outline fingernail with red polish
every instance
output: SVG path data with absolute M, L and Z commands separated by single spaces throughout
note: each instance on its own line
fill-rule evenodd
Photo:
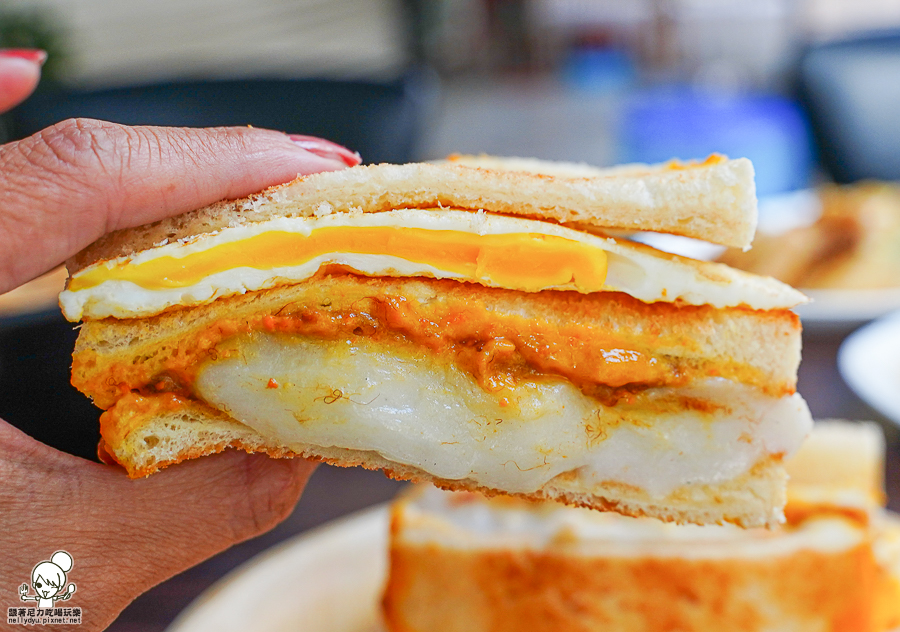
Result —
M 326 158 L 339 160 L 343 162 L 348 166 L 355 166 L 361 163 L 361 158 L 359 154 L 335 143 L 317 137 L 292 134 L 288 134 L 289 138 L 295 143 L 303 149 L 321 157 Z
M 9 49 L 0 49 L 0 58 L 21 58 L 39 65 L 43 65 L 47 59 L 47 55 L 46 51 L 39 49 L 21 49 L 11 48 Z

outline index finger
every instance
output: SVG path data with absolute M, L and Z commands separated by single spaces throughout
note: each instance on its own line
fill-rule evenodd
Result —
M 359 161 L 358 157 L 347 149 L 321 139 L 289 136 L 280 132 L 250 128 L 217 128 L 205 129 L 125 126 L 86 119 L 72 119 L 58 124 L 28 138 L 0 147 L 0 288 L 0 292 L 11 289 L 62 262 L 107 232 L 149 223 L 221 200 L 242 197 L 254 192 L 314 172 L 342 169 Z
M 26 99 L 35 89 L 40 79 L 40 72 L 41 66 L 46 59 L 46 53 L 40 50 L 24 49 L 0 49 L 0 113 L 7 111 Z

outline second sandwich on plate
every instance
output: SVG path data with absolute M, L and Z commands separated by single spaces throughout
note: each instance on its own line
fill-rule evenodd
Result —
M 790 462 L 788 523 L 774 530 L 670 524 L 651 519 L 602 514 L 550 503 L 531 503 L 509 498 L 486 499 L 476 494 L 450 493 L 423 486 L 394 505 L 391 530 L 390 571 L 384 598 L 385 621 L 389 632 L 495 632 L 499 630 L 638 632 L 675 629 L 684 632 L 887 632 L 900 628 L 900 518 L 884 511 L 882 484 L 884 441 L 876 423 L 819 422 L 795 460 Z
M 374 165 L 304 177 L 241 200 L 222 202 L 169 220 L 109 235 L 69 261 L 70 278 L 60 300 L 67 317 L 84 321 L 74 354 L 72 382 L 101 408 L 102 454 L 138 478 L 180 461 L 232 447 L 382 469 L 396 477 L 434 482 L 444 488 L 504 493 L 678 521 L 772 525 L 783 519 L 785 480 L 782 460 L 796 450 L 811 426 L 809 411 L 795 390 L 801 327 L 791 308 L 806 299 L 787 285 L 715 264 L 682 258 L 605 234 L 616 229 L 670 232 L 748 248 L 756 226 L 756 198 L 750 161 L 713 157 L 705 162 L 602 169 L 534 161 L 462 158 L 436 164 Z

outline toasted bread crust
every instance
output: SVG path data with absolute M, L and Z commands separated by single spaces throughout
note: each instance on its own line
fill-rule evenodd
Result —
M 562 547 L 539 550 L 512 547 L 480 548 L 404 541 L 402 517 L 393 516 L 390 574 L 383 602 L 386 627 L 392 632 L 494 632 L 501 630 L 539 632 L 562 630 L 635 632 L 653 629 L 753 632 L 776 629 L 841 630 L 860 632 L 884 632 L 883 615 L 878 617 L 879 597 L 872 589 L 884 582 L 884 572 L 874 561 L 870 544 L 865 540 L 836 551 L 796 550 L 787 555 L 774 553 L 759 559 L 715 559 L 642 556 L 628 557 L 579 555 Z
M 599 227 L 666 232 L 693 237 L 740 248 L 749 247 L 756 229 L 756 204 L 752 165 L 747 159 L 730 160 L 714 157 L 704 163 L 602 170 L 573 177 L 467 166 L 453 163 L 361 166 L 341 171 L 321 173 L 303 177 L 243 199 L 221 202 L 146 226 L 118 231 L 97 241 L 67 262 L 71 274 L 96 261 L 132 254 L 166 241 L 173 241 L 239 224 L 259 222 L 281 216 L 310 216 L 323 213 L 357 210 L 376 212 L 398 208 L 430 208 L 442 206 L 487 211 Z

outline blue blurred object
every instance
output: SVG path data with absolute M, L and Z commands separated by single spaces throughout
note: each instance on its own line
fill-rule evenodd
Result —
M 563 77 L 572 86 L 579 89 L 594 92 L 605 93 L 622 91 L 632 86 L 636 79 L 636 71 L 633 61 L 625 51 L 609 48 L 576 48 L 569 53 L 563 68 Z
M 395 81 L 383 82 L 329 80 L 325 79 L 190 81 L 96 90 L 61 89 L 37 93 L 10 113 L 13 136 L 24 137 L 69 117 L 88 117 L 132 125 L 153 125 L 198 127 L 247 125 L 327 138 L 359 152 L 365 162 L 406 162 L 416 159 L 416 145 L 432 113 L 437 91 L 437 80 L 426 70 L 414 69 Z
M 780 96 L 725 94 L 690 88 L 668 88 L 645 91 L 632 98 L 624 107 L 619 136 L 621 162 L 662 162 L 674 158 L 704 158 L 712 153 L 723 153 L 733 158 L 746 157 L 752 160 L 756 173 L 757 194 L 764 196 L 808 187 L 813 169 L 812 141 L 808 125 L 803 112 L 796 103 Z
M 868 178 L 887 180 L 900 180 L 900 31 L 895 30 L 842 41 L 812 46 L 801 58 L 799 70 L 799 92 L 808 110 L 820 151 L 820 161 L 835 181 L 845 183 Z

